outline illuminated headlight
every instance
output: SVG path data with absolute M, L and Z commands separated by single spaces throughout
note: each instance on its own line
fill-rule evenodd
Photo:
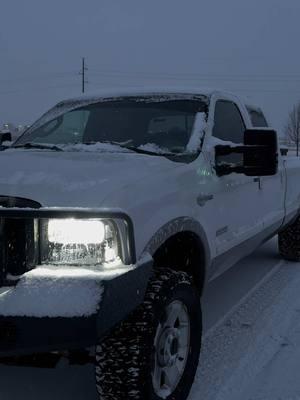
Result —
M 76 265 L 97 265 L 111 262 L 117 260 L 119 256 L 119 248 L 117 228 L 112 221 L 95 219 L 51 219 L 44 222 L 43 227 L 42 250 L 42 262 L 48 264 L 55 264 L 59 265 L 63 264 Z
M 58 219 L 54 220 L 49 220 L 48 225 L 48 238 L 49 242 L 61 244 L 65 245 L 70 244 L 80 244 L 84 245 L 102 243 L 105 238 L 105 226 L 102 221 L 92 220 L 83 220 L 67 219 L 63 220 Z

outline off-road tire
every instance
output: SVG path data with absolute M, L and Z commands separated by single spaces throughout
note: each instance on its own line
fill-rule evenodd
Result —
M 294 223 L 290 225 L 278 234 L 278 242 L 279 252 L 281 256 L 285 259 L 289 261 L 300 261 L 300 218 L 297 218 Z
M 201 344 L 202 320 L 199 292 L 194 285 L 191 277 L 183 272 L 177 272 L 170 269 L 161 269 L 156 272 L 154 277 L 150 280 L 143 304 L 105 338 L 96 348 L 96 385 L 101 400 L 157 400 L 162 399 L 155 392 L 152 381 L 152 372 L 155 354 L 154 347 L 154 339 L 157 328 L 167 305 L 176 300 L 183 302 L 188 312 L 190 320 L 190 345 L 184 372 L 175 390 L 164 400 L 185 400 L 188 396 L 190 390 L 193 383 L 198 364 Z

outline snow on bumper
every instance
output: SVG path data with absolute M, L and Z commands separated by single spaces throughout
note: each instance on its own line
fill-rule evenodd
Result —
M 93 345 L 105 335 L 114 326 L 121 321 L 140 304 L 143 300 L 147 285 L 152 269 L 152 257 L 147 257 L 135 266 L 128 266 L 120 265 L 113 268 L 99 271 L 80 268 L 45 266 L 36 268 L 23 276 L 15 287 L 0 288 L 0 356 L 12 355 L 26 354 L 56 350 L 87 347 Z
M 0 289 L 0 315 L 5 316 L 53 317 L 73 317 L 88 316 L 97 312 L 100 305 L 101 299 L 103 293 L 102 274 L 94 270 L 72 267 L 41 266 L 23 275 L 15 287 L 5 287 Z

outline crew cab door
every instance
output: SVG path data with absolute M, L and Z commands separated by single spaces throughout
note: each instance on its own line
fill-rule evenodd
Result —
M 259 185 L 260 192 L 259 193 L 259 206 L 262 213 L 263 227 L 266 235 L 278 230 L 283 221 L 285 212 L 284 206 L 285 198 L 285 179 L 285 170 L 280 153 L 279 156 L 278 171 L 276 175 L 257 177 L 256 179 Z M 259 129 L 269 127 L 263 112 L 258 108 L 254 109 L 248 106 L 247 108 L 251 121 L 253 127 Z
M 249 124 L 249 120 L 246 122 L 238 105 L 232 100 L 220 98 L 216 100 L 210 113 L 210 119 L 212 126 L 205 139 L 204 146 L 205 155 L 208 159 L 211 166 L 212 181 L 211 193 L 213 197 L 212 201 L 215 210 L 216 226 L 216 230 L 215 235 L 217 256 L 224 256 L 232 259 L 231 265 L 240 258 L 253 250 L 250 243 L 249 247 L 245 243 L 256 235 L 262 232 L 263 226 L 262 218 L 263 212 L 259 206 L 260 200 L 262 196 L 257 179 L 246 175 L 233 173 L 229 175 L 221 176 L 217 176 L 215 169 L 215 155 L 214 148 L 216 144 L 221 144 L 225 141 L 237 144 L 243 144 L 245 130 Z M 224 161 L 229 162 L 236 163 L 241 155 L 237 154 L 233 154 L 225 157 Z M 243 244 L 242 248 L 238 249 L 241 244 Z

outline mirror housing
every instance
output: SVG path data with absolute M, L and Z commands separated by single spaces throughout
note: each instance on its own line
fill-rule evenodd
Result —
M 2 132 L 4 133 L 0 133 L 0 146 L 3 142 L 7 141 L 10 141 L 11 143 L 12 139 L 12 136 L 10 132 Z
M 287 156 L 289 151 L 289 148 L 286 146 L 281 146 L 280 148 L 280 152 L 282 156 Z
M 236 173 L 244 174 L 248 176 L 271 176 L 276 174 L 278 170 L 278 144 L 276 131 L 269 129 L 249 129 L 245 131 L 244 138 L 244 145 L 242 146 L 219 145 L 215 146 L 215 167 L 217 175 L 220 176 Z M 220 157 L 229 155 L 232 154 L 242 154 L 242 164 L 234 164 L 223 162 L 219 162 Z

